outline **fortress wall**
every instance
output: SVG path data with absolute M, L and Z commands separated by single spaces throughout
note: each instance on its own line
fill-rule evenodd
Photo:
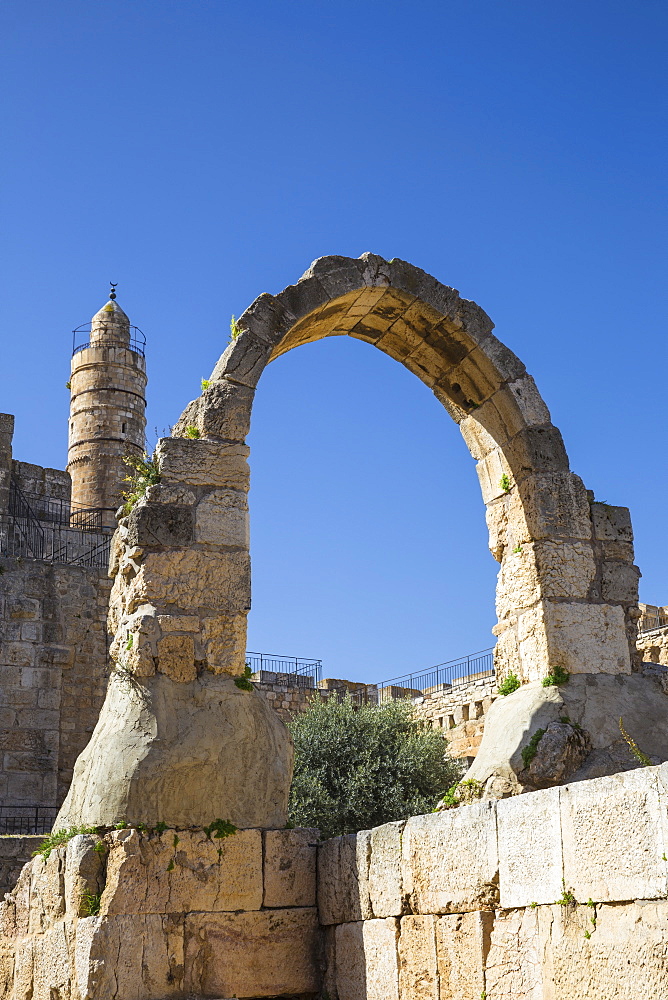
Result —
M 24 805 L 60 806 L 71 780 L 73 763 L 90 738 L 103 701 L 106 685 L 106 611 L 111 583 L 98 569 L 0 557 L 0 800 L 5 807 Z
M 485 801 L 328 841 L 319 848 L 319 911 L 325 929 L 328 964 L 324 985 L 331 1000 L 495 1000 L 514 996 L 535 1000 L 570 1000 L 578 996 L 623 997 L 627 1000 L 664 1000 L 668 975 L 668 764 L 495 801 Z

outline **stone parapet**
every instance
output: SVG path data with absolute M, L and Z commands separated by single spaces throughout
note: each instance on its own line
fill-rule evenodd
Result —
M 585 994 L 629 1000 L 664 1000 L 668 971 L 665 930 L 668 913 L 668 764 L 495 801 L 485 801 L 328 841 L 319 848 L 319 913 L 325 929 L 327 962 L 325 984 L 330 1000 L 469 1000 L 530 996 L 531 1000 L 565 1000 Z
M 14 888 L 23 866 L 31 860 L 33 853 L 44 839 L 44 836 L 21 836 L 5 835 L 0 837 L 0 900 Z
M 78 835 L 46 857 L 39 855 L 24 867 L 14 890 L 0 906 L 0 997 L 73 1000 L 181 1000 L 184 996 L 256 998 L 314 996 L 320 988 L 321 938 L 315 903 L 315 830 L 277 831 L 245 830 L 221 839 L 192 830 L 141 833 L 134 829 L 112 831 L 105 836 Z

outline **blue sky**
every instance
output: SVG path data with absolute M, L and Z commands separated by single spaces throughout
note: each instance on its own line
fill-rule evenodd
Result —
M 666 331 L 665 68 L 668 14 L 664 2 L 477 0 L 454 2 L 266 2 L 6 0 L 0 9 L 2 260 L 0 410 L 16 414 L 15 457 L 59 468 L 65 466 L 70 332 L 103 305 L 109 280 L 119 281 L 119 302 L 148 337 L 150 438 L 174 422 L 227 342 L 229 321 L 263 291 L 278 292 L 321 255 L 375 253 L 409 260 L 481 304 L 496 323 L 496 334 L 525 361 L 563 434 L 573 468 L 601 500 L 631 507 L 643 600 L 668 604 L 666 509 Z M 293 351 L 270 366 L 260 382 L 251 433 L 253 598 L 249 648 L 324 659 L 325 675 L 380 680 L 491 645 L 496 564 L 489 553 L 475 468 L 456 427 L 428 390 L 402 367 L 364 343 L 338 338 Z

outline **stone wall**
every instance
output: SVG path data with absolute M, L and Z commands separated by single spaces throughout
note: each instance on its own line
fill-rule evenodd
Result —
M 185 997 L 315 997 L 321 982 L 321 939 L 316 906 L 316 830 L 243 830 L 223 839 L 208 838 L 203 831 L 165 831 L 160 834 L 127 829 L 110 832 L 104 838 L 80 834 L 45 858 L 38 856 L 24 868 L 15 889 L 0 906 L 0 999 L 7 1000 L 167 1000 Z
M 668 625 L 639 635 L 637 639 L 637 647 L 644 661 L 668 666 Z
M 33 853 L 44 840 L 44 836 L 14 836 L 0 836 L 0 900 L 4 899 L 5 893 L 11 892 L 17 881 L 23 866 L 31 860 Z
M 0 557 L 0 797 L 3 807 L 28 804 L 58 807 L 63 800 L 72 777 L 73 763 L 90 738 L 103 701 L 106 684 L 106 612 L 111 583 L 98 569 Z
M 585 996 L 631 1000 L 665 1000 L 668 969 L 666 930 L 668 923 L 668 764 L 495 801 L 485 801 L 328 841 L 319 848 L 318 881 L 320 919 L 326 930 L 327 971 L 324 985 L 330 1000 L 497 1000 L 512 997 L 534 1000 L 569 1000 Z
M 475 758 L 481 742 L 484 729 L 485 716 L 497 696 L 497 688 L 494 674 L 487 674 L 476 678 L 463 678 L 461 683 L 455 683 L 443 689 L 425 692 L 423 696 L 413 699 L 417 717 L 430 724 L 441 732 L 447 740 L 450 754 L 457 758 Z

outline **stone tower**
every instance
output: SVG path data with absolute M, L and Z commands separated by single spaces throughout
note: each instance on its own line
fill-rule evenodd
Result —
M 130 324 L 129 319 L 116 301 L 115 286 L 112 285 L 109 300 L 93 317 L 90 326 L 79 327 L 76 332 L 71 368 L 68 467 L 72 482 L 73 518 L 82 507 L 102 508 L 102 527 L 115 528 L 115 512 L 121 502 L 121 491 L 126 487 L 122 480 L 129 473 L 122 457 L 128 454 L 142 455 L 145 444 L 146 373 L 143 334 Z M 82 334 L 86 342 L 77 344 L 77 336 Z

